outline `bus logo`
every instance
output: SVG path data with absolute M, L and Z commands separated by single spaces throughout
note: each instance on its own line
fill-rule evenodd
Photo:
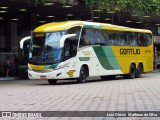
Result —
M 69 77 L 73 77 L 75 70 L 71 70 L 67 73 L 69 76 Z
M 120 50 L 120 54 L 123 55 L 139 55 L 140 53 L 140 49 L 126 48 L 128 49 L 124 48 L 121 48 Z

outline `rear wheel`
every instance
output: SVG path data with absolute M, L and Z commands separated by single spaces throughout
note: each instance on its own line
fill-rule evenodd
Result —
M 57 82 L 58 81 L 54 79 L 50 79 L 49 81 L 48 79 L 48 83 L 52 85 L 56 84 Z
M 143 72 L 143 68 L 141 64 L 139 64 L 137 70 L 136 68 L 136 72 L 135 76 L 136 78 L 140 78 L 141 77 Z
M 79 77 L 77 80 L 78 83 L 82 83 L 86 82 L 87 74 L 87 70 L 83 65 L 80 70 Z
M 134 79 L 136 74 L 136 70 L 135 65 L 131 64 L 130 67 L 129 74 L 123 76 L 126 78 L 130 79 Z

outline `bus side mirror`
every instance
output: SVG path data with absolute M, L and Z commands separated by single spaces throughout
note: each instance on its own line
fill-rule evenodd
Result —
M 20 49 L 23 49 L 24 43 L 26 41 L 32 38 L 30 37 L 32 36 L 26 36 L 28 37 L 24 37 L 21 41 L 20 39 Z
M 60 40 L 60 48 L 63 48 L 64 47 L 64 43 L 66 39 L 72 37 L 76 36 L 76 34 L 66 34 L 68 35 L 64 35 Z

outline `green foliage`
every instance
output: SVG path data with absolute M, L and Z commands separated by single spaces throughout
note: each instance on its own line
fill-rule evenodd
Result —
M 91 12 L 92 20 L 94 15 L 93 10 L 100 10 L 106 12 L 118 13 L 118 14 L 122 13 L 126 13 L 131 15 L 134 16 L 140 17 L 141 19 L 146 15 L 159 15 L 160 13 L 160 0 L 83 0 L 85 3 L 86 7 L 90 8 Z M 47 2 L 47 0 L 33 0 L 35 1 L 35 5 L 43 3 L 41 4 L 43 4 Z M 66 4 L 68 0 L 58 0 L 59 3 Z M 29 0 L 27 0 L 28 2 L 29 4 Z
M 138 16 L 141 17 L 145 15 L 156 15 L 160 13 L 160 0 L 85 0 L 86 6 L 88 7 L 92 7 L 92 9 L 99 9 L 107 12 L 111 11 L 120 12 L 125 12 L 129 13 L 134 16 Z

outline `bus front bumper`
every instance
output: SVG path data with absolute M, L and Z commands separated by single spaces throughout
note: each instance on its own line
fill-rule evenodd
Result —
M 64 79 L 65 73 L 65 69 L 61 69 L 59 70 L 55 70 L 51 72 L 37 72 L 30 70 L 28 70 L 28 75 L 29 79 Z

